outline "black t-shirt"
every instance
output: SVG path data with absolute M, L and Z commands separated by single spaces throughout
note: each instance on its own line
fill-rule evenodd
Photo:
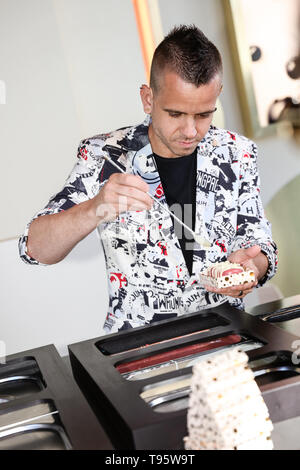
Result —
M 195 224 L 196 188 L 197 153 L 196 149 L 191 155 L 174 158 L 164 158 L 155 154 L 154 155 L 155 160 L 168 206 L 173 213 L 188 226 L 194 230 Z M 175 231 L 178 238 L 189 273 L 192 274 L 193 252 L 192 245 L 194 241 L 191 233 L 181 226 L 177 221 L 172 218 Z

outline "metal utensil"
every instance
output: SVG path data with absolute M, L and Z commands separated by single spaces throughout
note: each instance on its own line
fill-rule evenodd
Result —
M 274 372 L 295 372 L 299 374 L 300 374 L 300 369 L 299 367 L 291 366 L 286 366 L 282 365 L 284 366 L 279 366 L 261 369 L 254 371 L 254 376 L 257 377 L 268 374 Z
M 261 319 L 265 321 L 273 322 L 277 321 L 278 322 L 286 320 L 289 320 L 297 318 L 300 316 L 300 305 L 294 305 L 294 306 L 283 308 L 271 313 L 261 316 Z

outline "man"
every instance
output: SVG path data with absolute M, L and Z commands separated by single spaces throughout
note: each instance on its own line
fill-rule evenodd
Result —
M 108 333 L 212 307 L 227 301 L 242 309 L 244 298 L 257 284 L 261 285 L 274 275 L 276 267 L 276 247 L 271 238 L 270 225 L 264 217 L 259 192 L 255 144 L 244 137 L 213 127 L 211 123 L 217 100 L 222 88 L 222 62 L 218 49 L 195 27 L 182 26 L 173 29 L 156 50 L 152 62 L 150 86 L 141 86 L 141 98 L 147 118 L 143 124 L 96 136 L 82 141 L 79 146 L 78 161 L 61 192 L 51 199 L 47 207 L 35 216 L 20 241 L 20 253 L 24 261 L 34 264 L 53 264 L 63 259 L 78 242 L 98 227 L 105 254 L 109 286 L 109 303 L 105 329 Z M 204 267 L 227 259 L 240 263 L 254 270 L 256 277 L 255 282 L 223 289 L 204 288 L 198 281 L 197 275 Z M 193 241 L 189 231 L 183 229 L 150 195 L 167 209 L 171 208 L 196 233 L 210 241 L 212 247 L 207 250 Z M 123 171 L 118 171 L 109 160 L 113 161 Z

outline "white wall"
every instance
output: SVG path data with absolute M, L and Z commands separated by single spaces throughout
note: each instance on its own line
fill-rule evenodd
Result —
M 145 79 L 131 4 L 130 0 L 42 0 L 27 0 L 23 2 L 16 0 L 0 0 L 0 32 L 5 18 L 6 37 L 15 44 L 21 44 L 25 36 L 14 24 L 21 25 L 28 17 L 34 25 L 43 19 L 53 29 L 40 29 L 41 38 L 49 44 L 41 51 L 54 61 L 60 61 L 60 66 L 64 71 L 62 83 L 55 84 L 61 95 L 67 93 L 58 110 L 51 111 L 52 101 L 56 99 L 50 86 L 45 102 L 39 98 L 45 94 L 31 95 L 36 112 L 36 124 L 40 131 L 29 133 L 26 120 L 26 110 L 15 105 L 16 114 L 12 114 L 9 121 L 10 128 L 15 130 L 13 138 L 14 147 L 23 151 L 13 154 L 25 159 L 31 149 L 27 142 L 39 145 L 39 170 L 47 171 L 51 153 L 59 151 L 61 162 L 56 162 L 47 184 L 53 184 L 53 193 L 57 190 L 72 166 L 77 143 L 82 137 L 140 121 L 143 117 L 138 97 L 138 87 Z M 67 344 L 100 335 L 106 311 L 107 300 L 106 279 L 103 256 L 94 232 L 86 240 L 82 241 L 66 259 L 57 265 L 45 268 L 27 266 L 18 259 L 16 239 L 0 243 L 0 339 L 7 344 L 7 354 L 53 342 L 64 355 Z M 221 0 L 159 0 L 164 34 L 175 24 L 185 23 L 198 25 L 218 46 L 223 56 L 225 69 L 224 88 L 222 97 L 226 126 L 230 129 L 243 132 L 241 116 L 222 7 Z M 300 150 L 293 141 L 287 141 L 273 137 L 257 140 L 260 151 L 260 166 L 263 189 L 262 196 L 266 204 L 279 188 L 300 172 Z M 36 200 L 48 200 L 49 188 L 44 188 L 25 167 L 24 175 L 34 187 Z M 53 113 L 47 117 L 45 130 L 40 124 L 39 114 L 44 111 Z M 22 79 L 16 68 L 10 76 L 16 83 Z M 10 180 L 9 188 L 14 188 L 14 176 L 13 172 L 6 175 Z M 23 212 L 29 211 L 23 203 L 13 210 Z M 9 195 L 1 193 L 1 201 L 9 201 Z M 25 146 L 22 133 L 24 125 L 27 130 Z M 64 121 L 63 127 L 55 121 L 59 118 Z M 8 102 L 10 98 L 10 80 L 8 80 Z M 1 168 L 5 157 L 1 152 Z M 51 54 L 53 43 L 57 49 Z
M 56 193 L 62 186 L 74 162 L 79 140 L 101 132 L 108 132 L 115 128 L 139 122 L 144 117 L 137 93 L 139 86 L 145 79 L 144 68 L 139 46 L 139 42 L 131 0 L 0 0 L 0 79 L 6 82 L 6 104 L 0 106 L 1 173 L 5 175 L 1 183 L 1 212 L 6 224 L 0 224 L 0 240 L 16 236 L 21 233 L 25 224 L 32 215 L 47 203 L 49 196 Z
M 59 264 L 45 267 L 32 267 L 19 260 L 16 239 L 0 243 L 1 268 L 0 273 L 1 298 L 0 307 L 0 340 L 4 341 L 6 348 L 6 354 L 54 343 L 62 355 L 68 354 L 66 345 L 89 338 L 101 336 L 106 307 L 108 303 L 107 284 L 104 257 L 95 231 L 77 245 L 69 256 Z
M 0 239 L 14 237 L 22 233 L 25 224 L 62 186 L 76 160 L 77 145 L 82 138 L 140 122 L 144 117 L 139 98 L 139 86 L 146 80 L 133 9 L 131 0 L 0 0 L 0 79 L 6 83 L 6 105 L 0 105 L 0 149 L 1 169 L 0 202 L 1 208 Z M 0 341 L 5 341 L 7 354 L 54 342 L 62 353 L 66 353 L 66 344 L 101 335 L 107 304 L 107 287 L 104 262 L 97 237 L 94 233 L 78 245 L 68 257 L 56 266 L 40 267 L 25 265 L 18 257 L 16 238 L 0 242 Z

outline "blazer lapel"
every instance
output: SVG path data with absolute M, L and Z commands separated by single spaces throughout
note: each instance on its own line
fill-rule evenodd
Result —
M 210 227 L 215 214 L 215 203 L 216 195 L 219 179 L 219 175 L 218 156 L 216 152 L 218 144 L 212 137 L 212 131 L 210 130 L 198 146 L 197 165 L 196 196 L 196 209 L 195 232 L 213 243 L 213 241 L 210 237 Z M 204 263 L 209 264 L 214 261 L 219 255 L 219 248 L 214 245 L 205 252 L 197 243 L 195 246 L 193 260 L 193 272 L 196 276 L 205 267 Z M 196 278 L 193 276 L 192 281 Z
M 218 156 L 214 153 L 216 146 L 213 142 L 210 130 L 199 144 L 197 150 L 196 200 L 195 227 L 195 232 L 209 240 L 209 236 L 206 225 L 209 227 L 209 225 L 214 216 L 215 200 L 215 196 L 219 175 L 219 169 L 214 160 Z M 134 173 L 142 177 L 149 184 L 149 193 L 158 201 L 168 209 L 168 205 L 163 190 L 160 178 L 155 162 L 151 145 L 148 138 L 144 134 L 143 139 L 144 145 L 137 150 L 132 150 L 128 149 L 127 157 L 128 161 L 128 165 L 132 168 Z M 179 265 L 186 266 L 180 277 L 193 281 L 194 276 L 190 277 L 186 265 L 178 239 L 175 233 L 171 216 L 155 202 L 151 212 L 151 217 L 155 217 L 156 223 L 159 228 L 161 236 L 168 243 L 168 253 L 177 268 Z M 204 251 L 196 244 L 194 249 L 193 268 L 193 273 L 200 272 L 203 268 Z M 148 137 L 148 127 L 144 128 L 144 133 L 146 128 Z
M 142 177 L 149 186 L 149 192 L 160 204 L 154 204 L 150 212 L 150 223 L 154 222 L 159 231 L 159 238 L 158 243 L 162 243 L 166 245 L 166 250 L 169 258 L 176 268 L 176 276 L 181 279 L 189 275 L 178 239 L 175 233 L 172 219 L 169 213 L 160 206 L 161 205 L 168 209 L 169 209 L 165 196 L 159 174 L 155 162 L 150 141 L 147 145 L 135 152 L 130 152 L 131 165 L 134 173 Z M 179 268 L 180 265 L 185 267 L 184 271 Z

